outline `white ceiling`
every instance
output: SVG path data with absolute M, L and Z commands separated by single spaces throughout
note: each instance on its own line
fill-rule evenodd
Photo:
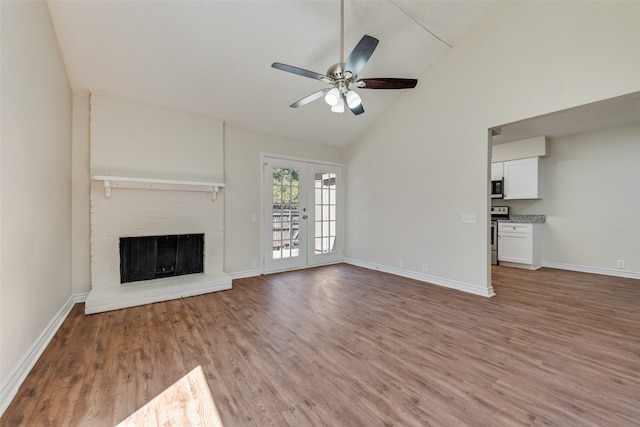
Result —
M 338 0 L 222 1 L 48 0 L 49 7 L 73 91 L 99 93 L 218 118 L 231 125 L 300 140 L 341 146 L 350 142 L 408 90 L 360 90 L 366 114 L 355 116 L 347 110 L 344 114 L 333 114 L 322 99 L 299 109 L 288 108 L 291 103 L 328 85 L 322 82 L 271 69 L 272 62 L 281 62 L 324 74 L 330 65 L 339 62 L 340 4 Z M 460 37 L 485 16 L 498 1 L 345 0 L 345 58 L 365 33 L 381 40 L 374 54 L 360 74 L 361 78 L 384 77 L 420 78 L 432 63 L 458 41 Z

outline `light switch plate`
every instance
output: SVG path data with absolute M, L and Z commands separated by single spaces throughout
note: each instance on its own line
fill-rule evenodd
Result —
M 462 216 L 462 223 L 467 224 L 472 224 L 476 223 L 476 214 L 472 213 L 463 213 Z

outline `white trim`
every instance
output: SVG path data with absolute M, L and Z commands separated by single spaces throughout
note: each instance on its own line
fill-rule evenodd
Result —
M 2 415 L 9 405 L 17 393 L 19 388 L 29 373 L 72 309 L 76 302 L 77 297 L 82 298 L 82 294 L 70 296 L 61 309 L 55 315 L 16 366 L 2 383 L 0 386 L 0 415 Z
M 535 270 L 539 269 L 542 265 L 536 265 L 520 263 L 504 261 L 505 260 L 499 260 L 499 265 L 501 266 L 513 268 L 517 268 L 529 270 Z
M 541 266 L 545 267 L 580 272 L 603 275 L 626 278 L 640 279 L 640 272 L 635 272 L 612 269 L 577 265 L 561 263 L 557 263 L 548 261 L 543 261 Z
M 237 272 L 227 274 L 233 279 L 239 279 L 253 277 L 259 277 L 257 276 L 272 274 L 286 272 L 290 271 L 303 270 L 317 267 L 340 264 L 344 261 L 340 260 L 338 261 L 334 261 L 317 265 L 309 266 L 304 266 L 281 270 L 275 272 L 271 272 L 265 273 L 260 268 L 255 269 Z
M 305 270 L 314 268 L 345 263 L 345 261 L 341 259 L 341 260 L 332 261 L 320 264 L 308 265 L 298 267 L 294 267 L 275 271 L 269 272 L 264 272 L 261 274 L 266 275 L 275 274 L 293 271 Z
M 251 269 L 253 270 L 249 270 L 232 273 L 228 273 L 232 280 L 259 276 L 262 274 L 261 269 Z
M 73 294 L 72 296 L 74 303 L 82 303 L 86 302 L 86 300 L 89 294 L 89 292 L 83 292 L 85 293 L 81 293 Z
M 345 258 L 343 262 L 353 265 L 373 270 L 377 270 L 399 276 L 413 279 L 432 284 L 487 297 L 491 297 L 495 295 L 492 286 L 487 287 L 440 277 L 382 265 L 349 258 Z

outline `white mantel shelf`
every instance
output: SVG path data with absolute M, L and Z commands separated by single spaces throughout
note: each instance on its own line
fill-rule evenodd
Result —
M 164 190 L 185 191 L 208 192 L 212 194 L 212 200 L 216 200 L 217 194 L 220 188 L 226 187 L 224 183 L 200 181 L 172 180 L 147 178 L 92 175 L 90 180 L 99 181 L 103 181 L 105 190 L 105 196 L 110 199 L 112 188 L 140 189 L 149 190 Z

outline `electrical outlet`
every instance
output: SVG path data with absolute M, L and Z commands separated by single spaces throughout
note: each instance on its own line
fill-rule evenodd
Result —
M 254 258 L 252 261 L 251 259 L 251 268 L 256 268 L 257 266 L 257 262 Z
M 251 216 L 251 222 L 255 222 L 253 223 L 257 222 L 257 214 L 253 213 Z
M 623 260 L 617 260 L 617 268 L 623 268 L 621 269 L 625 268 L 625 261 Z
M 426 263 L 422 263 L 421 265 L 421 269 L 424 273 L 428 272 L 428 264 Z
M 400 259 L 398 263 L 400 268 L 404 268 L 404 260 L 402 259 Z

